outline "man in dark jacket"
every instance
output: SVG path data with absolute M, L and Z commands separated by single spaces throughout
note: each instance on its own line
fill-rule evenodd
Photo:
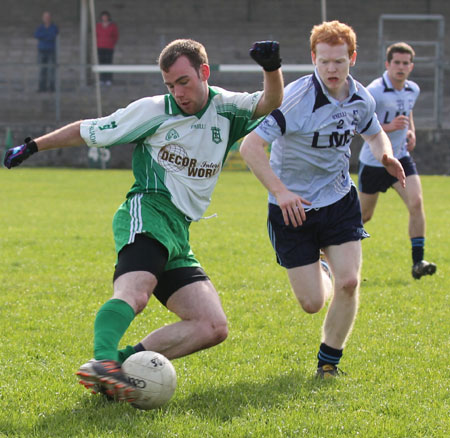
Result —
M 42 16 L 42 23 L 35 31 L 34 36 L 38 41 L 38 63 L 40 64 L 39 83 L 39 92 L 51 91 L 55 91 L 55 75 L 56 53 L 56 41 L 59 30 L 57 26 L 52 21 L 50 12 L 45 11 Z

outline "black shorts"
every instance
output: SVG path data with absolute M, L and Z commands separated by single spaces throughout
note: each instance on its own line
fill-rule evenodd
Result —
M 356 188 L 352 186 L 350 192 L 334 204 L 318 209 L 312 209 L 306 212 L 306 221 L 300 226 L 285 225 L 280 207 L 269 203 L 268 219 L 267 223 L 270 240 L 276 253 L 277 261 L 280 265 L 288 269 L 306 265 L 316 262 L 320 256 L 320 249 L 333 245 L 339 245 L 351 241 L 356 241 L 370 236 L 363 228 L 360 205 Z
M 152 294 L 165 306 L 171 295 L 183 286 L 199 281 L 205 281 L 210 279 L 201 267 L 182 267 L 166 271 L 164 270 L 168 259 L 168 251 L 161 243 L 154 239 L 148 237 L 143 234 L 137 234 L 134 243 L 124 246 L 118 255 L 118 259 L 113 277 L 113 281 L 125 273 L 137 271 L 146 271 L 152 273 L 157 278 L 158 283 Z
M 370 166 L 359 162 L 358 181 L 358 188 L 360 192 L 367 194 L 374 194 L 380 192 L 386 192 L 392 185 L 398 181 L 398 179 L 388 173 L 384 167 L 380 167 Z M 412 175 L 418 174 L 417 168 L 415 163 L 411 156 L 405 156 L 399 160 L 404 170 L 406 177 Z

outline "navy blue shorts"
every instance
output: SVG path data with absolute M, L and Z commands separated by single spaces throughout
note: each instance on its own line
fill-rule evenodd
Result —
M 320 249 L 332 245 L 339 245 L 351 241 L 361 240 L 370 235 L 363 228 L 360 205 L 356 188 L 352 186 L 348 194 L 334 204 L 318 209 L 313 209 L 306 212 L 306 220 L 300 227 L 287 226 L 285 225 L 280 207 L 274 204 L 269 204 L 267 225 L 270 239 L 276 254 L 278 264 L 288 269 L 306 265 L 316 262 L 320 256 Z
M 389 174 L 385 168 L 366 165 L 359 161 L 358 184 L 359 191 L 366 194 L 374 194 L 380 192 L 386 192 L 392 185 L 398 181 L 398 179 Z M 399 160 L 404 170 L 406 177 L 412 175 L 418 174 L 417 168 L 415 163 L 411 156 L 405 156 Z

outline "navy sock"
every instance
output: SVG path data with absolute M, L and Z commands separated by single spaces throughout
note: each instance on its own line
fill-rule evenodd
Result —
M 145 349 L 141 342 L 134 346 L 134 347 L 129 345 L 125 348 L 118 351 L 119 358 L 119 362 L 124 363 L 127 358 L 136 353 L 141 351 L 145 351 Z
M 321 343 L 318 355 L 317 354 L 318 362 L 318 368 L 326 364 L 330 364 L 337 365 L 339 362 L 343 354 L 343 349 L 335 349 L 329 346 L 324 343 Z
M 146 350 L 142 343 L 140 341 L 138 344 L 133 347 L 136 353 L 142 351 L 146 351 Z
M 411 239 L 413 264 L 415 264 L 423 260 L 424 256 L 424 252 L 425 238 L 423 237 L 415 237 Z
M 118 361 L 121 363 L 125 362 L 126 359 L 130 356 L 134 354 L 135 352 L 134 348 L 132 346 L 128 345 L 126 348 L 119 350 L 118 351 Z

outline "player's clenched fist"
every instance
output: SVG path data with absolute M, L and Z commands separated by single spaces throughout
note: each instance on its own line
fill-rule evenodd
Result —
M 24 144 L 11 148 L 7 150 L 4 159 L 4 166 L 9 169 L 15 167 L 19 165 L 26 159 L 30 156 L 38 151 L 37 145 L 31 137 L 27 137 Z
M 260 42 L 255 42 L 250 50 L 250 55 L 264 70 L 269 72 L 277 70 L 281 67 L 281 61 L 279 50 L 279 43 L 276 41 L 258 41 Z

